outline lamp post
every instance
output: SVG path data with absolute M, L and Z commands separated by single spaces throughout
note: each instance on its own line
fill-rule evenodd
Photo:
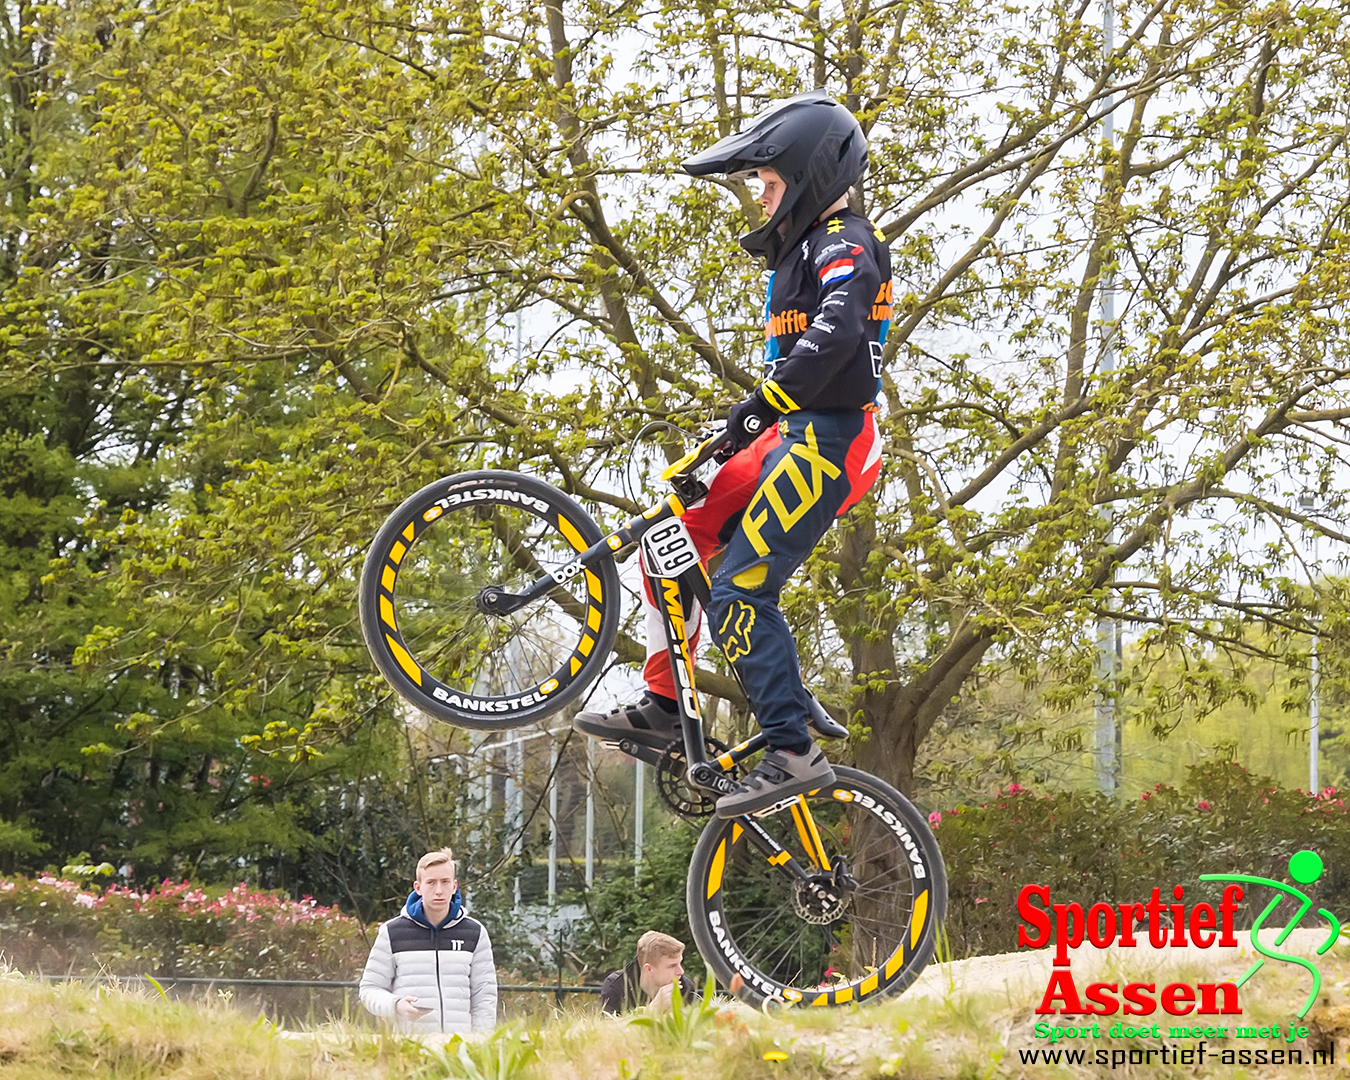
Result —
M 635 882 L 640 879 L 641 865 L 643 852 L 644 830 L 645 786 L 644 763 L 640 760 L 635 760 L 634 835 L 634 850 L 633 861 Z
M 1094 767 L 1098 791 L 1114 796 L 1120 785 L 1122 768 L 1121 735 L 1114 694 L 1114 682 L 1117 675 L 1120 651 L 1120 626 L 1117 620 L 1105 616 L 1097 622 L 1097 674 L 1102 688 L 1095 707 L 1094 742 Z M 1103 330 L 1103 340 L 1099 372 L 1104 378 L 1115 369 L 1115 290 L 1114 275 L 1108 271 L 1103 281 L 1100 302 L 1100 314 Z M 1103 45 L 1103 63 L 1109 66 L 1114 52 L 1114 0 L 1105 0 L 1102 17 Z M 1113 95 L 1108 93 L 1105 99 L 1106 112 L 1102 121 L 1102 138 L 1108 150 L 1114 151 Z M 1108 528 L 1106 542 L 1110 546 L 1117 542 L 1109 504 L 1101 511 Z
M 1320 672 L 1319 667 L 1319 636 L 1315 628 L 1311 636 L 1310 673 L 1309 678 L 1310 708 L 1309 765 L 1309 792 L 1314 795 L 1319 791 L 1320 702 L 1319 697 Z M 1312 564 L 1309 572 L 1310 586 L 1315 596 L 1319 557 L 1318 536 L 1315 530 L 1312 535 Z M 1306 514 L 1312 513 L 1317 505 L 1314 493 L 1304 491 L 1299 498 L 1300 509 Z
M 549 808 L 550 838 L 548 857 L 548 875 L 547 898 L 550 909 L 556 906 L 557 894 L 558 840 L 558 774 L 561 756 L 561 746 L 554 737 L 551 747 L 550 778 L 548 794 Z
M 594 781 L 595 767 L 593 745 L 593 740 L 586 739 L 587 773 L 585 803 L 585 833 L 584 878 L 587 889 L 592 888 L 594 881 L 594 832 L 595 820 Z

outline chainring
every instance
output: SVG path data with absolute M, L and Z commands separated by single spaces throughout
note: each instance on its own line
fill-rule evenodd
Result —
M 677 815 L 686 819 L 698 819 L 712 816 L 715 808 L 715 796 L 690 785 L 686 779 L 687 763 L 682 739 L 674 739 L 665 747 L 655 772 L 658 792 L 663 802 Z M 728 746 L 712 736 L 705 736 L 705 746 L 711 759 L 726 752 Z M 742 772 L 737 766 L 728 773 L 734 780 Z

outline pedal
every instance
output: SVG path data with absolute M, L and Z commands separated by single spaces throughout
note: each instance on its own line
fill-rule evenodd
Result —
M 763 809 L 751 812 L 750 816 L 757 819 L 769 816 L 788 808 L 797 802 L 799 797 L 798 795 L 792 795 L 782 800 Z

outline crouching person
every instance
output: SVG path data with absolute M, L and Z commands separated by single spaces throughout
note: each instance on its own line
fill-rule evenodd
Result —
M 692 1003 L 698 996 L 694 983 L 684 974 L 682 961 L 685 945 L 675 937 L 650 929 L 639 938 L 634 959 L 623 968 L 609 974 L 602 984 L 600 999 L 602 1011 L 611 1014 L 617 1014 L 647 1004 L 656 1012 L 669 1011 L 673 989 L 678 984 L 684 1003 Z
M 467 1034 L 492 1031 L 496 1026 L 497 984 L 493 955 L 488 933 L 482 924 L 464 914 L 451 851 L 446 848 L 428 853 L 419 860 L 413 889 L 400 915 L 382 924 L 364 969 L 360 985 L 362 1007 L 375 1016 L 392 1021 L 398 1030 L 411 1034 Z

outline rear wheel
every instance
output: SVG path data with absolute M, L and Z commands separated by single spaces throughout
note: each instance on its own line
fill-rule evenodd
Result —
M 406 500 L 378 531 L 364 565 L 359 592 L 361 630 L 378 669 L 402 697 L 423 712 L 459 726 L 487 730 L 509 729 L 552 715 L 583 692 L 600 672 L 608 658 L 620 618 L 619 582 L 614 562 L 608 557 L 554 587 L 540 599 L 510 615 L 490 614 L 481 602 L 486 589 L 518 594 L 547 573 L 560 570 L 603 536 L 591 517 L 573 499 L 538 479 L 513 473 L 486 470 L 461 474 L 432 483 Z
M 837 782 L 803 798 L 811 820 L 790 808 L 759 820 L 713 820 L 702 833 L 693 855 L 686 891 L 691 927 L 698 949 L 721 983 L 755 1005 L 770 999 L 810 1006 L 837 1005 L 899 993 L 909 986 L 932 958 L 947 902 L 945 870 L 936 841 L 919 812 L 895 788 L 864 772 L 836 765 Z M 754 826 L 761 826 L 792 859 L 770 855 L 754 836 Z M 821 844 L 812 839 L 812 822 Z

